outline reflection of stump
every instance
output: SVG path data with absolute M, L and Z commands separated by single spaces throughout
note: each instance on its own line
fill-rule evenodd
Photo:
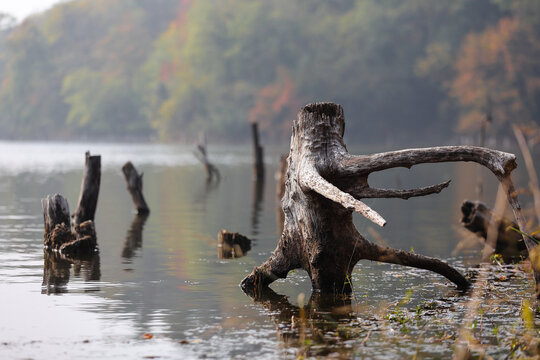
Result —
M 251 248 L 251 240 L 248 238 L 238 233 L 232 233 L 222 229 L 218 235 L 218 257 L 221 259 L 225 259 L 238 258 L 244 256 Z
M 277 279 L 286 277 L 290 270 L 301 268 L 308 272 L 314 290 L 331 293 L 351 292 L 350 276 L 355 264 L 362 259 L 391 263 L 431 270 L 444 276 L 462 288 L 467 288 L 470 284 L 459 272 L 440 260 L 377 245 L 368 241 L 358 233 L 352 222 L 352 214 L 355 210 L 379 225 L 384 225 L 386 220 L 358 199 L 365 198 L 407 198 L 437 193 L 448 186 L 449 182 L 423 188 L 408 190 L 375 189 L 369 186 L 367 179 L 370 173 L 396 167 L 410 167 L 416 164 L 455 161 L 474 161 L 486 166 L 500 178 L 510 173 L 515 167 L 515 155 L 482 148 L 465 146 L 452 146 L 405 150 L 369 155 L 353 156 L 348 153 L 343 140 L 345 122 L 341 106 L 330 103 L 317 103 L 305 106 L 299 113 L 293 127 L 284 196 L 282 204 L 285 215 L 284 229 L 276 249 L 266 262 L 257 268 L 241 282 L 243 289 L 248 291 L 266 286 Z
M 70 277 L 71 262 L 65 259 L 58 253 L 44 250 L 44 269 L 42 287 L 42 293 L 49 294 L 63 293 L 66 292 L 65 286 L 68 284 Z
M 148 217 L 148 214 L 141 214 L 143 215 L 136 214 L 134 217 L 126 236 L 126 240 L 122 252 L 122 257 L 128 259 L 132 258 L 134 256 L 135 250 L 139 249 L 142 245 L 143 240 L 142 233 L 143 228 L 146 221 Z
M 91 157 L 90 152 L 86 152 L 85 157 L 85 166 L 77 208 L 74 214 L 74 224 L 77 225 L 85 221 L 90 220 L 94 221 L 95 212 L 96 210 L 100 186 L 101 168 L 101 158 L 99 155 Z
M 472 232 L 486 240 L 488 230 L 492 221 L 498 221 L 496 242 L 494 251 L 502 256 L 504 262 L 518 261 L 528 256 L 527 249 L 520 233 L 510 228 L 519 229 L 518 225 L 514 222 L 504 217 L 496 217 L 492 210 L 483 203 L 478 201 L 474 202 L 466 200 L 462 204 L 461 209 L 463 216 L 461 220 L 463 226 Z
M 142 182 L 143 175 L 141 172 L 140 176 L 137 171 L 131 162 L 128 162 L 123 165 L 122 170 L 127 184 L 127 188 L 131 196 L 136 209 L 138 214 L 146 214 L 150 212 L 149 208 L 145 200 L 142 192 L 143 186 L 143 180 Z

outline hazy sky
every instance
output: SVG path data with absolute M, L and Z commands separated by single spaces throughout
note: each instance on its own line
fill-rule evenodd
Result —
M 53 5 L 62 1 L 63 0 L 0 0 L 0 12 L 7 13 L 15 17 L 19 21 L 23 19 L 32 13 L 41 12 L 49 8 Z

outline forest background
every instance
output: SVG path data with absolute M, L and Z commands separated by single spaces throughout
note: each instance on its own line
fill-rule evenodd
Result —
M 333 101 L 344 105 L 348 137 L 353 137 L 356 143 L 405 142 L 428 145 L 450 140 L 462 134 L 474 134 L 488 115 L 493 120 L 490 129 L 493 136 L 502 137 L 511 133 L 511 123 L 534 124 L 540 123 L 540 0 L 312 0 L 220 0 L 208 1 L 174 0 L 76 0 L 58 4 L 48 11 L 29 17 L 19 24 L 7 14 L 0 14 L 0 139 L 75 140 L 93 139 L 116 140 L 188 141 L 204 130 L 215 142 L 249 141 L 249 121 L 258 121 L 265 141 L 279 143 L 288 140 L 292 119 L 303 104 L 315 101 Z

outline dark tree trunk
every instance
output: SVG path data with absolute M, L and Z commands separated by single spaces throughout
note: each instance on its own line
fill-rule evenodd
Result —
M 497 234 L 494 246 L 494 251 L 502 256 L 504 262 L 508 263 L 521 260 L 528 256 L 527 249 L 520 233 L 513 229 L 519 229 L 519 226 L 514 222 L 504 217 L 497 216 L 489 207 L 483 203 L 478 201 L 473 202 L 465 200 L 461 206 L 462 216 L 461 222 L 465 228 L 486 240 L 488 231 L 490 224 L 495 221 Z
M 258 122 L 251 122 L 252 135 L 254 152 L 254 177 L 256 181 L 264 181 L 264 149 L 260 144 L 258 126 Z
M 327 293 L 347 293 L 351 291 L 350 275 L 356 263 L 363 259 L 398 264 L 430 270 L 443 275 L 463 290 L 471 285 L 459 272 L 440 260 L 377 245 L 370 242 L 360 235 L 353 224 L 352 217 L 353 210 L 359 212 L 372 221 L 382 226 L 386 223 L 383 218 L 358 199 L 379 197 L 405 199 L 415 196 L 422 196 L 437 193 L 448 186 L 449 182 L 423 188 L 408 190 L 375 189 L 370 187 L 367 180 L 370 173 L 396 167 L 410 167 L 416 164 L 455 161 L 474 161 L 487 167 L 500 179 L 509 179 L 509 173 L 516 167 L 514 155 L 488 149 L 466 146 L 454 146 L 414 149 L 367 155 L 355 156 L 348 153 L 343 141 L 344 119 L 342 107 L 332 103 L 318 103 L 305 106 L 299 113 L 293 125 L 284 198 L 282 204 L 285 216 L 284 228 L 276 249 L 267 261 L 257 268 L 241 282 L 244 290 L 251 291 L 266 286 L 277 279 L 286 277 L 290 270 L 301 268 L 308 272 L 314 290 Z
M 98 155 L 91 156 L 89 151 L 85 153 L 85 166 L 78 203 L 78 206 L 74 214 L 74 224 L 78 225 L 88 220 L 94 221 L 95 212 L 96 210 L 100 186 L 101 166 L 101 157 Z
M 138 214 L 148 214 L 150 210 L 145 200 L 142 192 L 143 186 L 143 172 L 139 175 L 137 171 L 131 162 L 128 162 L 123 165 L 122 170 L 127 184 L 127 188 L 130 194 Z

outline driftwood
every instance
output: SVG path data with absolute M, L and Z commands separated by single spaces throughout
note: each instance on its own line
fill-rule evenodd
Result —
M 97 242 L 94 224 L 92 220 L 88 220 L 80 224 L 75 224 L 72 232 L 69 211 L 69 206 L 67 200 L 58 194 L 42 199 L 42 204 L 44 220 L 44 248 L 57 251 L 62 254 L 74 257 L 80 257 L 94 254 L 97 250 Z
M 258 126 L 258 122 L 252 122 L 251 125 L 253 143 L 254 157 L 254 166 L 253 170 L 254 174 L 255 181 L 264 181 L 264 149 L 260 144 Z
M 238 258 L 246 255 L 246 254 L 251 248 L 251 240 L 248 238 L 238 233 L 232 233 L 225 230 L 221 230 L 218 234 L 218 257 L 221 259 L 225 259 Z
M 395 151 L 370 155 L 353 156 L 348 153 L 343 140 L 345 122 L 342 107 L 332 103 L 316 103 L 305 106 L 299 113 L 293 125 L 284 198 L 282 204 L 285 217 L 284 228 L 276 249 L 266 262 L 257 268 L 240 283 L 245 292 L 263 288 L 279 278 L 285 278 L 290 270 L 301 268 L 308 272 L 314 291 L 333 293 L 351 293 L 350 275 L 356 263 L 363 259 L 397 264 L 429 270 L 445 276 L 463 290 L 470 286 L 469 281 L 453 268 L 440 260 L 371 243 L 358 233 L 352 222 L 352 214 L 355 210 L 382 227 L 385 223 L 384 218 L 358 199 L 365 198 L 398 198 L 405 199 L 437 193 L 449 185 L 449 181 L 437 185 L 409 190 L 376 189 L 369 186 L 367 177 L 373 172 L 398 167 L 411 167 L 417 164 L 456 161 L 474 161 L 490 169 L 505 186 L 506 192 L 517 218 L 519 207 L 509 175 L 516 166 L 514 155 L 489 149 L 467 146 L 451 146 Z
M 122 167 L 122 171 L 127 184 L 127 188 L 131 196 L 133 202 L 138 214 L 148 214 L 150 210 L 145 200 L 142 192 L 143 186 L 143 172 L 139 175 L 136 169 L 131 162 L 126 162 Z
M 504 217 L 497 216 L 488 206 L 478 201 L 472 202 L 466 199 L 461 206 L 462 216 L 461 222 L 465 228 L 469 230 L 485 240 L 487 239 L 487 233 L 491 223 L 495 220 L 498 224 L 494 252 L 501 255 L 504 262 L 508 263 L 521 260 L 528 256 L 527 249 L 520 233 L 512 229 L 519 229 L 518 225 L 514 222 Z
M 197 144 L 197 150 L 199 151 L 194 153 L 197 158 L 204 165 L 207 175 L 206 180 L 209 184 L 215 178 L 218 183 L 220 180 L 220 173 L 216 167 L 208 160 L 206 137 L 203 133 L 199 136 L 199 140 Z
M 74 224 L 78 225 L 88 220 L 94 221 L 95 212 L 96 210 L 100 186 L 101 168 L 101 157 L 97 155 L 90 156 L 90 152 L 86 152 L 85 157 L 85 166 L 77 208 L 73 216 L 74 218 Z

